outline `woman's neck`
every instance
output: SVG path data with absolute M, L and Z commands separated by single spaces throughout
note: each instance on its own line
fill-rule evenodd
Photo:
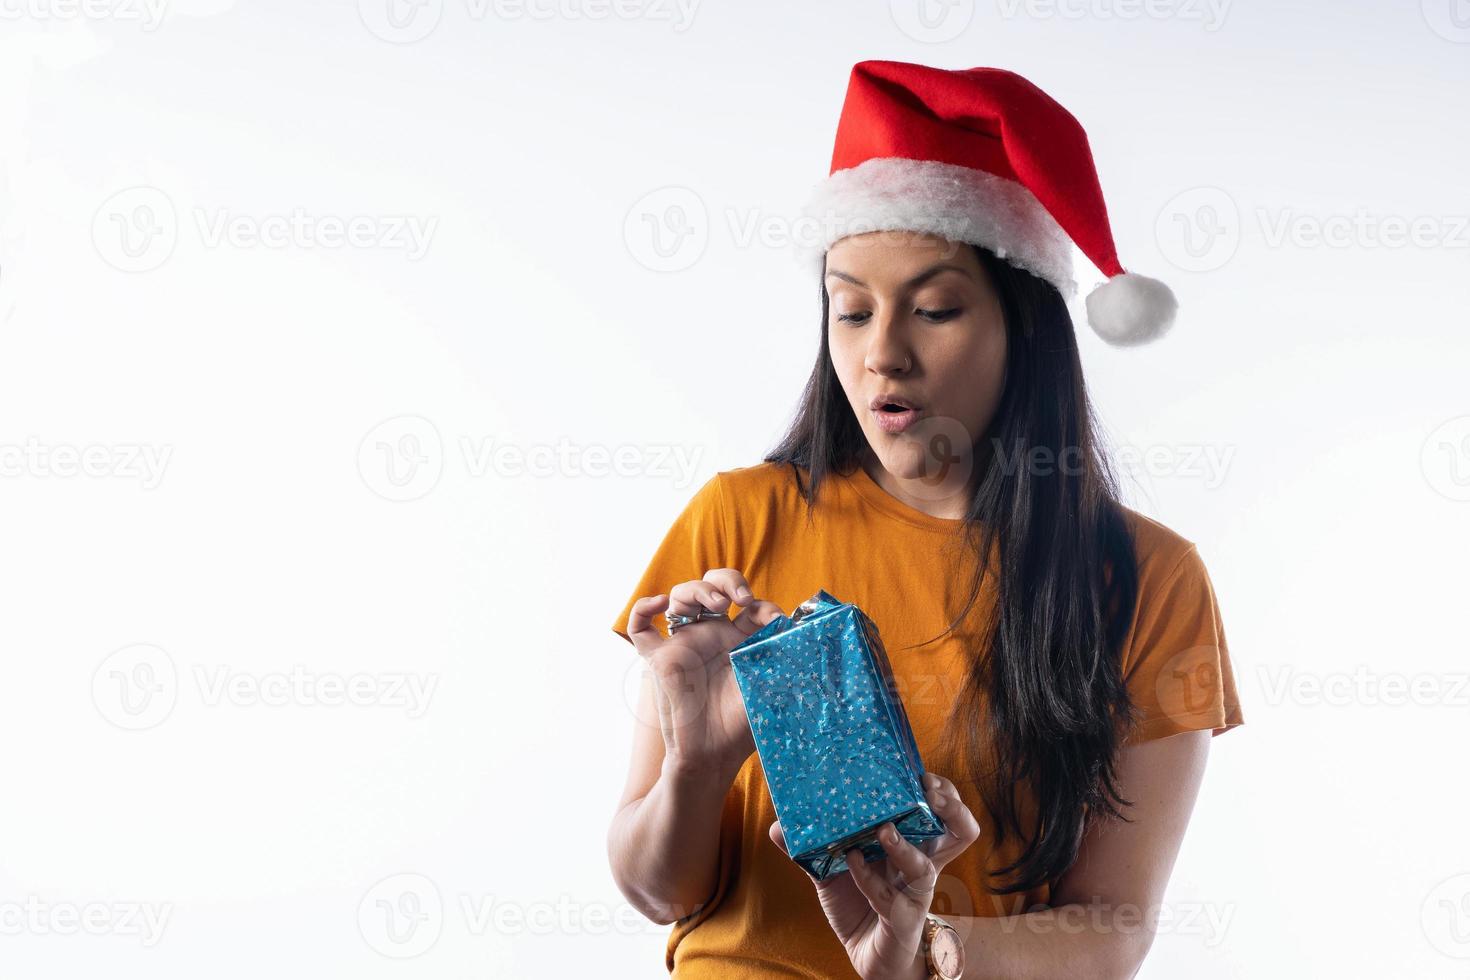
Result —
M 944 472 L 951 479 L 943 480 L 930 477 L 900 478 L 889 472 L 870 446 L 863 454 L 860 464 L 876 484 L 886 492 L 909 507 L 934 517 L 953 520 L 963 519 L 969 514 L 972 496 L 981 476 L 980 469 L 983 462 L 973 455 L 950 465 Z M 967 469 L 967 478 L 961 482 L 956 475 Z M 962 469 L 957 469 L 955 463 L 962 464 Z M 947 483 L 956 484 L 951 490 Z

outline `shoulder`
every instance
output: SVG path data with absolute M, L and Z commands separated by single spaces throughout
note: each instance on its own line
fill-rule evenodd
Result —
M 763 503 L 778 507 L 791 506 L 801 501 L 801 487 L 805 485 L 808 475 L 806 470 L 787 463 L 764 462 L 718 471 L 712 479 L 720 488 L 721 493 L 729 504 L 747 507 Z
M 789 483 L 795 488 L 795 473 L 799 473 L 804 481 L 807 475 L 806 470 L 793 464 L 762 461 L 754 464 L 719 471 L 716 475 L 728 486 L 739 486 L 748 488 L 763 487 L 773 487 Z
M 1124 511 L 1133 537 L 1138 569 L 1137 591 L 1124 668 L 1137 669 L 1166 654 L 1203 650 L 1223 646 L 1219 610 L 1212 581 L 1195 543 L 1162 523 L 1125 507 Z
M 710 481 L 718 487 L 719 505 L 726 536 L 733 554 L 748 562 L 755 551 L 774 546 L 778 542 L 784 547 L 792 544 L 797 529 L 803 525 L 808 513 L 803 490 L 809 486 L 807 471 L 790 463 L 761 462 L 719 471 Z
M 1120 505 L 1132 542 L 1138 569 L 1140 583 L 1163 584 L 1187 566 L 1201 562 L 1195 543 L 1164 524 L 1124 505 Z
M 1136 742 L 1194 730 L 1209 730 L 1217 735 L 1244 723 L 1219 602 L 1196 544 L 1164 524 L 1124 507 L 1138 560 L 1139 573 L 1135 615 L 1123 642 L 1122 671 L 1137 715 L 1127 741 Z
M 727 543 L 770 527 L 775 519 L 799 507 L 803 499 L 793 467 L 787 464 L 761 463 L 717 471 L 694 490 L 676 522 L 677 526 L 706 533 L 715 532 Z M 807 475 L 802 470 L 803 484 Z

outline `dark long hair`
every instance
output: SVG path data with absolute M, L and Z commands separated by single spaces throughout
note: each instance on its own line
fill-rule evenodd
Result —
M 954 739 L 996 828 L 996 846 L 1015 833 L 1025 845 L 1017 860 L 992 871 L 991 891 L 1005 895 L 1055 882 L 1075 861 L 1087 820 L 1105 815 L 1126 820 L 1116 780 L 1116 752 L 1135 716 L 1121 671 L 1121 646 L 1130 625 L 1137 591 L 1137 565 L 1118 491 L 1087 395 L 1071 318 L 1061 294 L 1046 281 L 1011 265 L 980 246 L 972 246 L 999 299 L 1008 336 L 1004 388 L 993 421 L 977 444 L 974 458 L 981 474 L 959 533 L 978 556 L 965 608 L 934 641 L 958 627 L 975 606 L 987 575 L 994 584 L 994 600 L 979 622 L 990 641 L 971 664 L 945 730 Z M 850 473 L 861 461 L 868 444 L 835 373 L 827 339 L 829 295 L 821 283 L 822 328 L 819 354 L 791 427 L 764 461 L 789 464 L 810 510 L 828 473 Z M 1022 814 L 1017 788 L 1030 788 L 1035 814 Z M 1024 462 L 1049 459 L 1050 466 Z

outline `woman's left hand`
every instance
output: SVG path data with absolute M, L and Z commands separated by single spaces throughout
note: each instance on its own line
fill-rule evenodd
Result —
M 810 876 L 829 924 L 844 946 L 857 973 L 867 980 L 923 980 L 928 974 L 920 946 L 925 919 L 932 902 L 940 870 L 979 838 L 979 825 L 951 781 L 931 772 L 924 775 L 927 801 L 945 823 L 948 832 L 917 847 L 899 835 L 891 822 L 884 824 L 877 837 L 887 856 L 867 864 L 857 848 L 846 851 L 847 870 L 820 882 Z M 772 840 L 785 852 L 784 835 L 778 821 L 768 828 Z

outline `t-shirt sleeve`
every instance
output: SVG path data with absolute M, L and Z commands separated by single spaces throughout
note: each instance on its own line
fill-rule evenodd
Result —
M 1244 723 L 1216 594 L 1202 559 L 1193 543 L 1158 578 L 1142 573 L 1135 619 L 1124 662 L 1124 679 L 1136 710 L 1135 724 L 1125 741 L 1131 743 L 1192 731 L 1209 729 L 1216 736 Z
M 669 528 L 650 559 L 644 572 L 612 626 L 615 632 L 631 643 L 626 627 L 633 607 L 638 598 L 666 593 L 674 586 L 685 581 L 700 579 L 711 569 L 726 567 L 727 537 L 723 491 L 718 472 L 696 492 Z

